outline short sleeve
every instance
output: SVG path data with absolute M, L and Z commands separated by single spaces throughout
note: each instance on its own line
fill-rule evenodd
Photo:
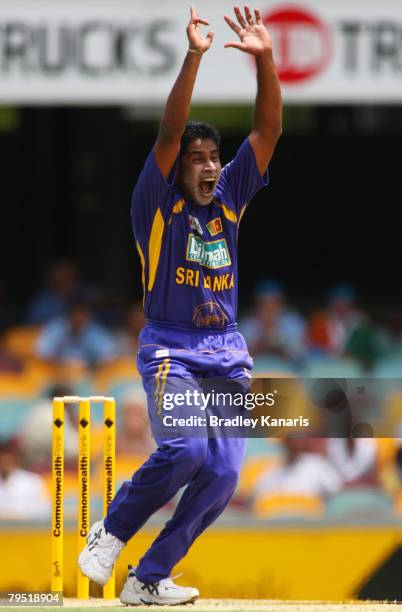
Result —
M 156 213 L 159 209 L 165 221 L 170 214 L 174 203 L 175 189 L 174 182 L 177 166 L 177 159 L 174 165 L 167 180 L 163 176 L 157 164 L 154 151 L 152 150 L 146 160 L 135 187 L 132 198 L 131 205 L 131 216 L 134 232 L 136 237 L 145 236 L 149 234 Z
M 261 176 L 257 167 L 254 151 L 247 137 L 238 150 L 235 158 L 224 167 L 216 190 L 216 194 L 226 205 L 231 207 L 238 216 L 240 216 L 255 194 L 260 189 L 267 186 L 269 182 L 268 170 Z
M 57 319 L 44 326 L 36 342 L 36 354 L 42 359 L 51 359 L 56 358 L 62 349 L 63 341 L 66 331 L 64 322 L 60 319 Z
M 117 346 L 112 336 L 108 332 L 97 325 L 92 325 L 89 332 L 87 340 L 89 350 L 93 357 L 93 362 L 102 362 L 114 359 L 117 355 Z

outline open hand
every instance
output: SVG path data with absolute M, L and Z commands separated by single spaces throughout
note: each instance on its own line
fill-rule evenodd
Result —
M 200 54 L 202 54 L 210 48 L 214 35 L 212 31 L 208 31 L 206 38 L 200 34 L 200 25 L 204 25 L 208 26 L 209 22 L 200 18 L 197 9 L 193 6 L 190 7 L 190 21 L 187 28 L 187 35 L 189 42 L 189 49 Z
M 239 6 L 235 6 L 234 10 L 239 26 L 227 15 L 223 16 L 225 20 L 230 27 L 240 37 L 240 42 L 231 42 L 224 44 L 225 48 L 233 47 L 245 52 L 256 56 L 268 50 L 272 51 L 272 40 L 263 23 L 259 9 L 254 10 L 255 19 L 252 15 L 249 6 L 245 5 L 244 9 L 245 19 L 243 16 Z

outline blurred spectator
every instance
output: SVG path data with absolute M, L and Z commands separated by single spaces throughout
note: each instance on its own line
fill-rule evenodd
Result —
M 5 336 L 4 332 L 0 328 L 0 373 L 21 373 L 23 369 L 23 361 L 9 349 L 6 345 L 5 340 Z
M 285 452 L 285 458 L 283 464 L 262 475 L 257 484 L 254 494 L 255 498 L 269 494 L 288 494 L 323 497 L 335 493 L 341 488 L 342 482 L 337 472 L 328 460 L 322 454 L 323 441 L 318 439 L 296 439 L 288 438 L 283 441 Z
M 296 312 L 290 309 L 286 303 L 286 299 L 281 285 L 273 280 L 264 280 L 257 285 L 255 293 L 255 305 L 253 314 L 245 319 L 240 324 L 240 330 L 247 341 L 250 352 L 253 356 L 263 355 L 280 357 L 298 363 L 304 358 L 306 347 L 305 324 L 301 316 Z
M 79 287 L 79 280 L 77 268 L 70 260 L 62 260 L 52 264 L 47 271 L 47 280 L 46 287 L 34 297 L 28 309 L 26 323 L 32 325 L 41 325 L 50 321 L 51 319 L 65 315 L 67 306 L 69 301 L 77 291 Z
M 365 438 L 329 438 L 327 442 L 327 455 L 328 459 L 337 472 L 344 486 L 363 485 L 378 485 L 376 472 L 377 464 L 377 444 L 375 439 Z
M 4 441 L 0 441 L 0 519 L 7 520 L 13 519 L 24 520 L 40 520 L 47 519 L 50 514 L 50 503 L 44 482 L 39 475 L 20 469 L 19 467 L 21 456 L 20 450 L 16 441 L 12 439 Z
M 5 340 L 6 334 L 9 327 L 14 324 L 16 319 L 15 314 L 15 310 L 10 303 L 8 297 L 5 287 L 0 280 L 0 372 L 16 373 L 21 372 L 23 365 L 22 361 L 7 346 Z
M 310 347 L 313 353 L 333 355 L 337 356 L 343 353 L 347 340 L 354 328 L 363 321 L 363 314 L 357 310 L 355 293 L 353 289 L 346 285 L 340 285 L 333 288 L 329 293 L 328 307 L 324 311 L 314 313 L 310 322 L 308 335 Z
M 23 445 L 26 464 L 27 462 L 34 471 L 41 472 L 48 471 L 51 465 L 52 443 L 52 398 L 73 395 L 72 389 L 64 385 L 54 385 L 49 390 L 47 396 L 35 403 L 32 408 L 22 427 L 21 436 L 21 441 Z M 76 468 L 76 463 L 78 451 L 76 412 L 72 403 L 66 403 L 64 410 L 65 417 L 64 426 L 64 453 L 66 469 L 72 468 Z
M 142 303 L 139 301 L 131 305 L 127 311 L 125 319 L 126 319 L 125 326 L 116 335 L 116 339 L 118 346 L 118 351 L 119 355 L 129 357 L 136 357 L 138 350 L 138 337 L 141 330 L 145 324 L 145 318 Z
M 109 361 L 116 357 L 116 345 L 112 337 L 107 330 L 93 321 L 91 307 L 87 296 L 83 293 L 78 293 L 69 303 L 67 315 L 53 320 L 44 327 L 37 341 L 36 349 L 38 357 L 42 359 L 65 364 L 90 367 L 102 362 Z
M 125 303 L 123 297 L 116 291 L 110 288 L 102 288 L 93 292 L 92 303 L 95 320 L 109 329 L 118 329 L 123 323 L 125 312 Z
M 391 356 L 402 356 L 402 309 L 399 308 L 395 308 L 386 314 L 385 323 L 378 331 L 379 341 L 384 355 Z
M 396 463 L 396 467 L 399 477 L 401 483 L 402 485 L 402 439 L 398 439 L 398 445 L 399 447 L 396 454 L 396 460 L 395 458 Z
M 374 365 L 378 359 L 384 355 L 384 350 L 379 337 L 378 330 L 368 318 L 364 317 L 360 322 L 357 322 L 346 340 L 344 348 L 344 354 L 359 361 L 366 370 L 370 370 Z
M 147 408 L 147 400 L 145 392 L 139 387 L 134 389 L 129 389 L 123 396 L 121 400 L 121 421 L 118 426 L 118 433 L 116 445 L 116 450 L 118 454 L 144 455 L 148 456 L 154 449 L 155 445 L 151 436 Z

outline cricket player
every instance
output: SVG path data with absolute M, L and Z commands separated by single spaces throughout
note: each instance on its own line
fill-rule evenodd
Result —
M 193 89 L 203 56 L 212 46 L 213 32 L 202 35 L 200 27 L 209 25 L 192 6 L 187 33 L 189 48 L 179 75 L 168 98 L 156 142 L 146 161 L 133 193 L 131 213 L 136 244 L 142 262 L 146 324 L 140 335 L 138 365 L 147 394 L 150 418 L 158 448 L 128 482 L 123 484 L 111 504 L 106 519 L 93 524 L 78 562 L 83 573 L 99 584 L 105 584 L 123 547 L 156 511 L 165 505 L 182 487 L 186 487 L 174 514 L 135 568 L 130 568 L 120 599 L 123 604 L 181 604 L 195 601 L 199 595 L 198 589 L 176 585 L 170 577 L 172 569 L 185 555 L 196 538 L 221 514 L 234 492 L 245 449 L 245 438 L 176 437 L 159 438 L 155 422 L 161 417 L 154 405 L 170 378 L 188 381 L 189 387 L 199 378 L 240 379 L 250 375 L 252 364 L 244 339 L 237 331 L 237 234 L 242 215 L 255 193 L 268 184 L 267 168 L 281 132 L 281 93 L 272 51 L 272 42 L 258 9 L 234 9 L 237 23 L 225 14 L 225 21 L 240 39 L 225 45 L 256 57 L 257 94 L 251 131 L 230 163 L 222 168 L 220 160 L 220 137 L 213 127 L 200 123 L 187 123 Z

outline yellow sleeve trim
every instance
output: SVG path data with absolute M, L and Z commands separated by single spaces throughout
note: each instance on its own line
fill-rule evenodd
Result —
M 180 199 L 179 201 L 175 203 L 173 207 L 172 212 L 177 214 L 178 213 L 182 212 L 183 209 L 185 205 L 185 201 L 184 199 Z
M 247 208 L 247 204 L 245 204 L 242 208 L 240 214 L 239 223 L 240 223 Z
M 238 219 L 237 214 L 233 211 L 227 206 L 222 203 L 218 205 L 222 208 L 222 210 L 225 217 L 225 218 L 234 223 L 237 223 Z
M 140 245 L 138 241 L 136 241 L 136 245 L 138 253 L 140 258 L 142 269 L 142 275 L 141 277 L 144 295 L 145 298 L 145 259 Z
M 158 208 L 155 214 L 151 230 L 149 246 L 149 268 L 148 291 L 152 291 L 154 284 L 158 267 L 162 243 L 162 240 L 164 228 L 164 222 L 160 208 Z

